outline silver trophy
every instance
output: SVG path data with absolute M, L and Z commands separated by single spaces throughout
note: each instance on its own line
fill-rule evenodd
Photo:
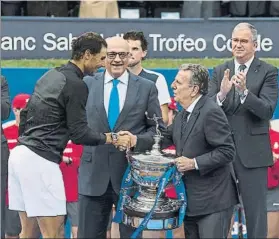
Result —
M 130 151 L 126 153 L 131 165 L 131 176 L 136 185 L 133 196 L 126 196 L 123 208 L 123 215 L 122 222 L 126 225 L 137 228 L 155 204 L 156 196 L 160 179 L 164 174 L 174 163 L 175 156 L 173 155 L 163 153 L 160 149 L 160 142 L 163 137 L 160 132 L 158 120 L 161 119 L 155 116 L 147 119 L 155 121 L 156 125 L 156 134 L 154 137 L 154 144 L 151 151 L 148 151 L 142 154 L 134 153 Z M 166 198 L 163 193 L 157 202 L 157 205 L 154 210 L 151 218 L 147 226 L 144 230 L 168 230 L 176 228 L 179 226 L 179 210 L 182 203 L 181 200 Z M 168 184 L 172 179 L 170 177 Z

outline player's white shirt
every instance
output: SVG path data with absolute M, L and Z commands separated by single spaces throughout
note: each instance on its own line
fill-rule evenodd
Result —
M 170 93 L 169 92 L 167 82 L 164 76 L 160 73 L 153 71 L 145 69 L 143 69 L 143 71 L 138 75 L 144 78 L 146 78 L 153 81 L 155 80 L 156 84 L 155 82 L 158 92 L 158 98 L 160 105 L 162 105 L 170 103 L 171 101 Z M 153 76 L 155 75 L 156 77 Z

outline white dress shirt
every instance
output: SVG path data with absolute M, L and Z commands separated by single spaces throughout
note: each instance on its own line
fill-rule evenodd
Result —
M 160 105 L 161 106 L 165 104 L 169 104 L 171 101 L 171 99 L 168 87 L 167 82 L 164 76 L 160 73 L 153 71 L 145 69 L 143 69 L 144 71 L 148 73 L 157 75 L 158 77 L 156 81 L 156 85 L 158 92 L 158 98 Z
M 244 71 L 244 72 L 246 75 L 251 65 L 253 60 L 254 60 L 254 56 L 251 56 L 253 57 L 244 64 L 246 67 Z M 240 72 L 239 69 L 240 65 L 241 65 L 243 64 L 239 64 L 235 58 L 234 60 L 235 70 L 234 74 L 236 75 Z M 220 95 L 218 93 L 217 96 L 217 102 L 219 106 L 222 106 L 222 104 L 225 100 L 227 98 L 225 98 L 221 101 L 220 101 L 218 96 Z M 247 94 L 244 98 L 240 99 L 241 104 L 243 104 L 244 103 L 247 96 Z
M 117 86 L 118 91 L 119 95 L 119 105 L 120 113 L 123 108 L 125 102 L 128 84 L 129 79 L 129 75 L 127 71 L 125 71 L 121 76 L 117 78 L 120 81 Z M 114 78 L 107 72 L 109 71 L 105 71 L 104 86 L 104 106 L 107 114 L 108 116 L 108 111 L 110 96 L 113 85 L 112 81 Z

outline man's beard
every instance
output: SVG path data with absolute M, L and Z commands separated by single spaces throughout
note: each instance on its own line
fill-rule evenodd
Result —
M 136 61 L 138 62 L 134 62 L 130 64 L 128 64 L 128 67 L 134 67 L 139 64 L 140 64 L 140 61 Z
M 84 75 L 87 76 L 85 75 L 89 76 L 93 76 L 98 70 L 98 69 L 96 66 L 94 69 L 90 68 L 92 69 L 85 68 L 84 71 Z

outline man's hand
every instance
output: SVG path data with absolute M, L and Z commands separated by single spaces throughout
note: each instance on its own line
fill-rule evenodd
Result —
M 226 69 L 224 73 L 224 74 L 221 84 L 220 88 L 220 92 L 218 93 L 218 97 L 221 103 L 224 100 L 231 89 L 233 84 L 233 82 L 229 77 L 230 73 L 230 69 Z
M 116 142 L 115 140 L 113 143 L 113 145 L 121 151 L 127 150 L 127 149 L 131 148 L 131 136 L 127 133 L 122 133 L 121 130 L 118 134 L 118 138 Z
M 72 159 L 69 157 L 67 157 L 63 156 L 62 158 L 63 162 L 67 164 L 71 164 L 72 163 Z
M 137 142 L 137 136 L 134 135 L 128 131 L 122 131 L 118 132 L 119 137 L 120 136 L 125 136 L 123 135 L 129 136 L 131 140 L 130 145 L 130 147 L 135 147 L 135 146 Z
M 247 89 L 246 84 L 246 74 L 242 72 L 240 72 L 232 78 L 233 83 L 237 89 L 241 92 L 243 92 Z
M 195 169 L 195 164 L 194 160 L 183 156 L 176 158 L 175 161 L 178 171 L 181 172 L 189 171 Z
M 105 133 L 106 139 L 106 144 L 112 144 L 113 142 L 111 135 L 111 133 Z
M 274 163 L 278 160 L 279 156 L 279 154 L 275 154 L 273 151 L 273 161 Z

